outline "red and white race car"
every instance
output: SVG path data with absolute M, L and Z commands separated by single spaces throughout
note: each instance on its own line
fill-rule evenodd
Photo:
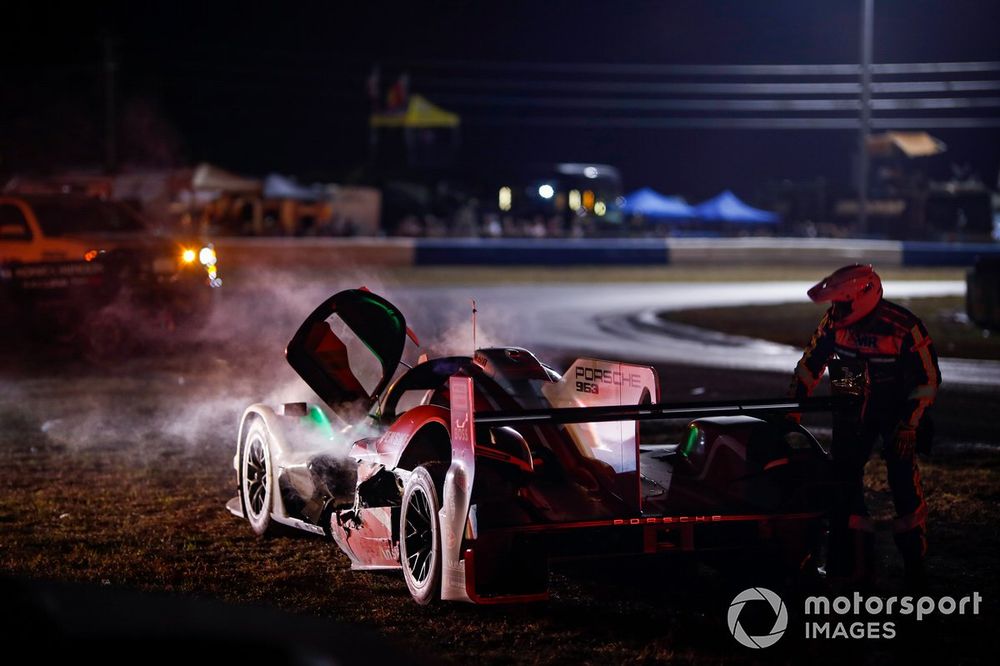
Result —
M 750 400 L 737 403 L 660 404 L 657 374 L 652 367 L 581 357 L 561 375 L 522 348 L 477 349 L 475 355 L 422 359 L 413 368 L 401 362 L 408 335 L 416 343 L 400 310 L 378 295 L 361 289 L 339 292 L 320 305 L 303 323 L 286 348 L 286 359 L 325 404 L 251 405 L 242 416 L 234 462 L 239 493 L 226 506 L 247 521 L 259 536 L 285 525 L 332 538 L 358 570 L 401 569 L 413 598 L 422 605 L 437 598 L 486 604 L 546 599 L 549 560 L 556 558 L 713 549 L 774 548 L 776 556 L 794 567 L 808 559 L 829 498 L 827 453 L 808 431 L 781 418 L 757 417 L 807 409 L 831 409 L 831 401 Z M 640 444 L 639 420 L 693 418 L 677 444 Z

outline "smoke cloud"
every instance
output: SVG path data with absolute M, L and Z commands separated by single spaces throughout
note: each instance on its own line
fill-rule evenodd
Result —
M 34 425 L 34 433 L 66 447 L 134 451 L 138 459 L 154 459 L 166 450 L 184 453 L 207 450 L 234 452 L 240 415 L 249 404 L 262 403 L 277 406 L 287 402 L 321 402 L 284 360 L 284 347 L 306 316 L 325 299 L 340 290 L 365 286 L 397 305 L 420 338 L 420 348 L 407 341 L 403 360 L 412 365 L 419 356 L 473 355 L 472 301 L 474 289 L 422 288 L 388 284 L 367 271 L 339 269 L 336 276 L 277 270 L 258 270 L 227 276 L 207 323 L 197 331 L 165 335 L 152 328 L 145 333 L 166 338 L 139 349 L 133 357 L 99 364 L 79 362 L 51 364 L 1 385 L 3 400 Z M 476 347 L 515 345 L 518 337 L 506 313 L 490 309 L 477 317 Z M 344 451 L 356 439 L 375 435 L 366 414 L 340 412 L 351 427 L 342 432 Z M 302 444 L 340 448 L 327 440 Z

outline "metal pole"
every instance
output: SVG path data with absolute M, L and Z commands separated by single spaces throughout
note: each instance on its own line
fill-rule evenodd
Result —
M 871 122 L 871 78 L 873 27 L 873 0 L 862 0 L 860 69 L 861 81 L 860 119 L 858 143 L 858 179 L 857 184 L 859 208 L 858 220 L 860 234 L 868 234 L 868 196 L 869 158 L 867 145 Z
M 103 41 L 104 45 L 105 100 L 105 171 L 110 174 L 116 170 L 117 164 L 117 158 L 115 110 L 115 76 L 117 65 L 114 59 L 111 36 L 106 34 Z

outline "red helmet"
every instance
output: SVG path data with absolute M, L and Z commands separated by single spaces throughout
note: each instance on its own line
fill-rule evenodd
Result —
M 839 269 L 825 278 L 808 290 L 808 297 L 815 302 L 833 302 L 830 312 L 834 328 L 841 328 L 857 322 L 875 309 L 883 295 L 881 280 L 870 264 L 865 265 L 853 264 Z

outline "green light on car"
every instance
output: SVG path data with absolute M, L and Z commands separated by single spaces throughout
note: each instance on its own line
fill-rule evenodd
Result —
M 697 445 L 701 433 L 697 427 L 692 425 L 689 428 L 686 439 L 680 450 L 681 455 L 688 457 L 693 452 Z
M 305 416 L 301 417 L 300 422 L 304 425 L 317 429 L 326 437 L 333 437 L 334 432 L 333 427 L 329 419 L 323 411 L 316 405 L 310 405 Z

